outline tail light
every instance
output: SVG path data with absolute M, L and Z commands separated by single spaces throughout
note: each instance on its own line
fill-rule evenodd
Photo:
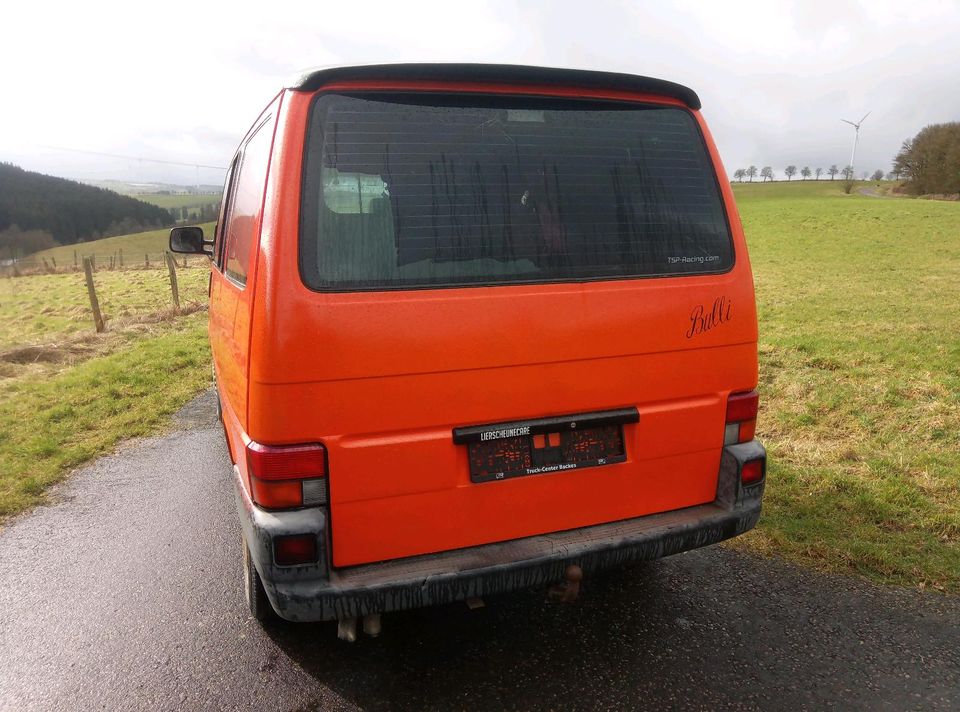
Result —
M 764 476 L 765 460 L 760 459 L 745 462 L 742 466 L 741 471 L 741 481 L 744 486 L 752 485 L 761 481 Z
M 728 445 L 750 441 L 754 438 L 759 401 L 759 395 L 756 389 L 748 392 L 732 393 L 728 398 L 726 414 L 726 423 L 724 437 L 724 445 Z
M 273 541 L 274 547 L 274 561 L 281 566 L 288 566 L 315 563 L 318 559 L 317 539 L 315 534 L 304 534 L 300 535 L 289 535 L 276 537 Z
M 252 500 L 260 506 L 277 509 L 319 505 L 327 502 L 326 474 L 326 453 L 324 447 L 318 444 L 286 446 L 267 446 L 251 441 L 246 448 L 248 471 L 250 478 Z

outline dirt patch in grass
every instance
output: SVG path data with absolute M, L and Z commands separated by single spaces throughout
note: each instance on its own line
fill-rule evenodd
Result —
M 171 307 L 148 314 L 134 316 L 119 320 L 121 324 L 153 324 L 171 320 L 207 309 L 207 305 L 198 302 L 194 302 L 178 307 Z
M 14 349 L 0 353 L 0 361 L 12 364 L 59 363 L 73 359 L 77 354 L 89 354 L 94 350 L 78 344 L 64 345 L 53 344 L 41 346 L 28 346 Z
M 166 325 L 193 314 L 206 311 L 207 305 L 195 301 L 177 308 L 171 307 L 145 314 L 139 314 L 108 320 L 109 329 L 102 333 L 85 332 L 69 336 L 57 342 L 28 345 L 0 351 L 0 379 L 7 379 L 30 375 L 53 374 L 93 358 L 111 353 L 136 339 L 147 338 L 157 332 L 156 325 Z

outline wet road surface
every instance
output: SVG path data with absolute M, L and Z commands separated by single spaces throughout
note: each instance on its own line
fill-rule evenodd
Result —
M 880 588 L 845 579 L 820 576 L 786 565 L 715 547 L 586 580 L 580 603 L 570 607 L 546 602 L 542 590 L 490 597 L 485 608 L 471 612 L 464 604 L 384 615 L 382 637 L 349 645 L 336 641 L 334 624 L 280 625 L 265 632 L 247 615 L 240 585 L 240 546 L 227 457 L 208 393 L 180 414 L 175 432 L 136 443 L 79 471 L 53 493 L 53 504 L 16 519 L 0 532 L 0 710 L 215 709 L 297 710 L 336 709 L 960 709 L 960 599 Z

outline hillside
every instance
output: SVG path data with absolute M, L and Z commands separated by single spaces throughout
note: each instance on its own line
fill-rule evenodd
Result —
M 43 259 L 61 266 L 68 266 L 74 263 L 74 251 L 80 257 L 93 256 L 98 264 L 105 264 L 111 256 L 116 257 L 122 254 L 127 265 L 140 264 L 144 263 L 144 256 L 148 254 L 151 261 L 158 262 L 168 248 L 169 229 L 159 229 L 126 235 L 104 238 L 79 245 L 62 246 L 48 249 L 31 256 L 31 263 L 40 264 Z M 212 238 L 214 223 L 210 222 L 201 225 L 206 236 Z
M 144 228 L 165 226 L 172 223 L 172 216 L 167 210 L 133 198 L 73 181 L 24 170 L 11 164 L 0 163 L 0 232 L 14 224 L 23 230 L 41 230 L 49 232 L 59 244 L 72 244 L 96 238 L 121 224 L 129 229 L 138 226 Z

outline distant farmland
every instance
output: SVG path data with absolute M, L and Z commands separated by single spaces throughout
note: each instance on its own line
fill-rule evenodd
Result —
M 222 196 L 219 192 L 211 194 L 184 194 L 180 195 L 164 194 L 131 194 L 131 196 L 143 201 L 166 209 L 179 208 L 194 208 L 198 209 L 206 205 L 214 204 L 219 205 Z
M 158 193 L 154 194 L 130 194 L 144 202 L 169 210 L 176 221 L 190 220 L 194 221 L 215 219 L 222 197 L 221 193 L 191 194 L 179 194 Z

